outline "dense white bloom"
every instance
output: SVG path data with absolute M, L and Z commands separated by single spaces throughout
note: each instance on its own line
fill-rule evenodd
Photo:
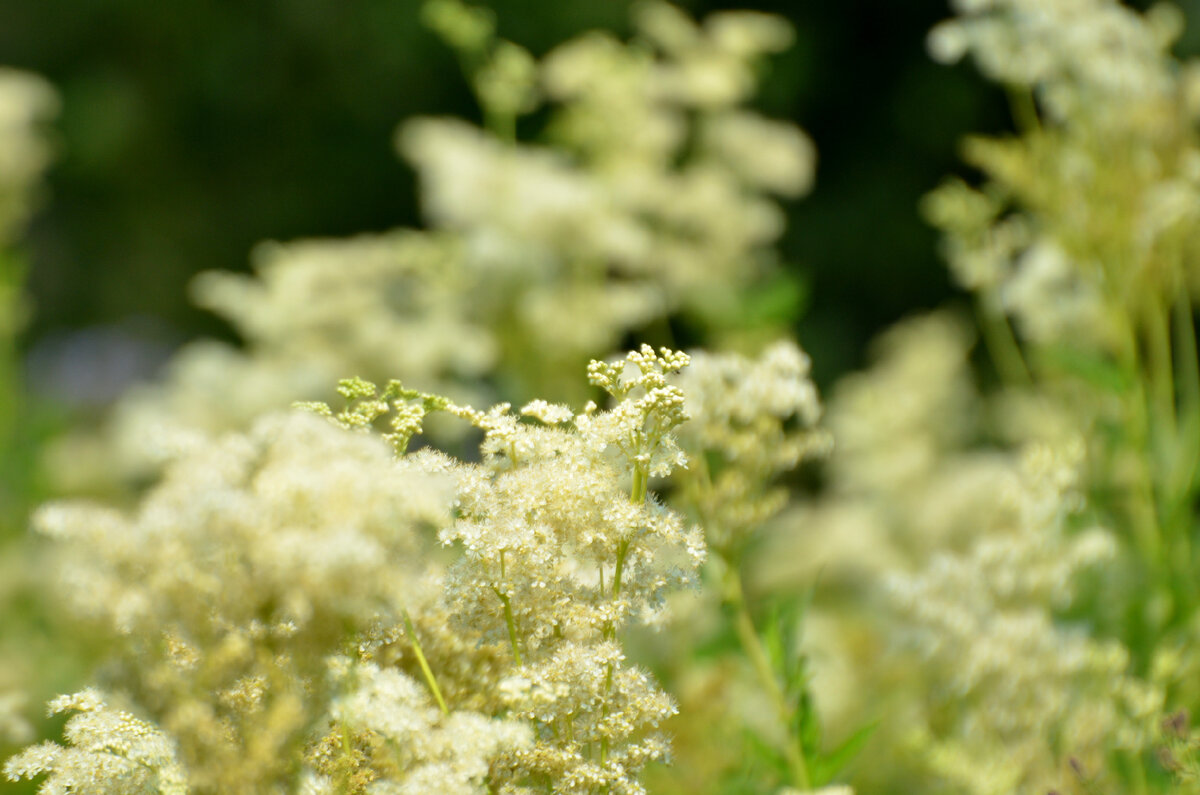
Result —
M 255 621 L 292 621 L 304 628 L 316 613 L 361 620 L 404 596 L 405 583 L 394 575 L 421 546 L 414 527 L 445 522 L 454 484 L 421 472 L 416 461 L 393 462 L 388 447 L 377 440 L 336 430 L 320 419 L 296 413 L 260 419 L 248 436 L 232 435 L 204 446 L 173 463 L 134 516 L 127 518 L 110 510 L 74 504 L 53 504 L 41 509 L 33 522 L 41 531 L 69 543 L 72 558 L 65 571 L 67 593 L 83 612 L 104 614 L 119 631 L 127 633 L 184 622 L 196 631 L 210 632 L 212 617 L 229 629 L 247 630 Z
M 810 140 L 796 127 L 739 111 L 714 116 L 705 129 L 706 144 L 716 156 L 724 160 L 732 171 L 751 185 L 786 196 L 797 196 L 807 192 L 811 186 L 814 168 L 815 150 Z
M 985 174 L 978 190 L 951 179 L 925 201 L 926 216 L 944 232 L 943 248 L 958 282 L 978 294 L 991 323 L 1011 315 L 1026 342 L 1049 348 L 1061 345 L 1119 357 L 1127 334 L 1125 314 L 1143 323 L 1147 304 L 1162 301 L 1183 283 L 1196 292 L 1192 261 L 1182 253 L 1194 245 L 1200 156 L 1194 133 L 1195 108 L 1189 98 L 1194 67 L 1177 62 L 1168 49 L 1181 28 L 1178 12 L 1164 3 L 1143 14 L 1111 0 L 1000 0 L 959 4 L 960 16 L 939 26 L 930 36 L 933 53 L 950 59 L 970 51 L 986 75 L 1013 88 L 1021 136 L 1007 139 L 970 139 L 965 157 Z
M 372 750 L 372 766 L 384 772 L 372 781 L 367 791 L 373 795 L 418 795 L 435 791 L 452 795 L 473 795 L 487 791 L 485 783 L 491 762 L 503 752 L 513 753 L 532 745 L 531 726 L 512 720 L 491 719 L 478 713 L 455 711 L 445 716 L 438 711 L 421 685 L 398 670 L 381 668 L 371 663 L 354 664 L 343 658 L 333 660 L 334 686 L 343 692 L 330 705 L 331 724 Z M 313 756 L 326 767 L 331 767 L 333 748 L 324 749 Z M 332 795 L 337 791 L 328 779 L 313 791 Z
M 194 787 L 203 791 L 262 792 L 287 779 L 306 733 L 325 707 L 319 679 L 327 657 L 360 632 L 382 623 L 397 624 L 406 609 L 419 614 L 438 594 L 437 562 L 427 554 L 432 531 L 448 522 L 456 484 L 433 453 L 396 459 L 384 441 L 334 427 L 324 419 L 296 412 L 259 419 L 248 434 L 230 434 L 198 445 L 169 465 L 161 481 L 130 514 L 80 502 L 44 506 L 33 519 L 38 529 L 55 540 L 61 555 L 61 590 L 80 615 L 98 618 L 114 633 L 114 677 L 153 713 L 158 724 L 177 742 Z M 431 638 L 431 648 L 440 654 L 446 645 Z
M 1079 111 L 1105 113 L 1113 109 L 1102 107 L 1086 108 L 1079 103 L 1083 98 L 1100 104 L 1136 100 L 1141 95 L 1162 95 L 1169 92 L 1172 78 L 1162 58 L 1163 49 L 1175 38 L 1182 26 L 1176 11 L 1163 8 L 1143 17 L 1114 0 L 997 0 L 993 2 L 958 2 L 959 18 L 939 24 L 930 34 L 930 52 L 941 61 L 956 61 L 969 51 L 988 77 L 1002 83 L 1040 87 L 1050 109 L 1058 115 Z
M 617 363 L 592 362 L 588 376 L 618 400 L 609 411 L 590 404 L 583 413 L 537 399 L 517 417 L 505 403 L 483 412 L 391 383 L 382 390 L 360 377 L 340 381 L 345 410 L 310 403 L 309 412 L 261 417 L 247 433 L 199 440 L 170 464 L 159 482 L 130 514 L 79 502 L 42 507 L 34 524 L 61 548 L 63 588 L 80 614 L 99 618 L 112 629 L 118 650 L 111 671 L 177 744 L 194 789 L 248 794 L 294 784 L 311 793 L 360 789 L 372 793 L 518 791 L 529 782 L 551 782 L 563 793 L 641 792 L 640 769 L 666 754 L 666 740 L 655 731 L 676 707 L 648 674 L 625 661 L 618 630 L 661 609 L 666 591 L 693 581 L 706 552 L 702 535 L 648 495 L 647 479 L 683 463 L 672 433 L 684 419 L 684 397 L 667 376 L 688 364 L 687 354 L 644 347 Z M 435 413 L 450 413 L 484 430 L 479 463 L 467 464 L 429 448 L 406 454 L 409 441 Z M 392 432 L 377 436 L 372 425 L 389 414 Z M 301 775 L 295 766 L 301 749 L 310 768 Z M 103 786 L 116 786 L 107 771 L 95 771 Z M 435 537 L 454 551 L 432 548 Z
M 888 588 L 898 608 L 908 618 L 933 687 L 929 712 L 945 729 L 917 731 L 932 766 L 942 775 L 981 795 L 1041 792 L 1056 783 L 1061 753 L 1094 765 L 1114 748 L 1141 750 L 1152 735 L 1152 722 L 1162 708 L 1163 693 L 1129 675 L 1129 653 L 1117 642 L 1092 639 L 1085 630 L 1056 620 L 1055 611 L 1067 607 L 1078 572 L 1112 559 L 1117 549 L 1111 534 L 1096 529 L 1068 536 L 1063 525 L 1077 502 L 1070 495 L 1080 450 L 1065 453 L 1042 447 L 1029 450 L 1021 470 L 998 484 L 1006 517 L 961 553 L 937 553 L 920 571 L 890 577 Z M 1046 740 L 1049 736 L 1063 737 L 1061 750 Z
M 177 759 L 174 743 L 156 727 L 127 713 L 108 707 L 96 691 L 88 689 L 72 695 L 59 697 L 50 703 L 49 714 L 73 712 L 64 729 L 67 747 L 47 742 L 32 747 L 7 761 L 3 770 L 9 779 L 32 778 L 43 773 L 50 774 L 38 790 L 45 795 L 68 792 L 84 795 L 126 795 L 133 792 L 154 792 L 163 795 L 184 795 L 189 791 L 187 775 Z
M 1085 277 L 1088 269 L 1072 264 L 1057 243 L 1042 240 L 1034 243 L 1016 258 L 1011 277 L 1000 287 L 998 294 L 1001 305 L 1015 320 L 1024 337 L 1034 342 L 1052 342 L 1067 338 L 1101 339 L 1112 338 L 1112 331 L 1107 328 L 1099 286 Z
M 734 354 L 694 353 L 691 365 L 677 381 L 686 397 L 685 407 L 691 419 L 680 428 L 681 444 L 697 464 L 681 476 L 684 486 L 680 499 L 703 525 L 710 544 L 731 554 L 742 545 L 787 503 L 788 493 L 773 482 L 808 456 L 827 452 L 829 437 L 815 427 L 823 412 L 810 375 L 810 361 L 792 342 L 779 342 L 766 349 L 757 360 Z
M 665 755 L 666 742 L 653 731 L 676 707 L 646 674 L 626 664 L 615 638 L 622 627 L 661 607 L 666 590 L 692 581 L 706 551 L 699 529 L 686 530 L 679 516 L 647 498 L 646 483 L 650 473 L 666 474 L 681 461 L 671 433 L 684 419 L 682 394 L 667 382 L 667 374 L 688 364 L 686 354 L 644 347 L 617 363 L 592 362 L 588 377 L 620 401 L 610 411 L 588 410 L 568 419 L 562 408 L 538 403 L 525 410 L 554 424 L 520 423 L 503 404 L 486 413 L 451 407 L 485 431 L 481 465 L 463 469 L 458 502 L 459 518 L 440 535 L 445 543 L 460 547 L 464 556 L 452 567 L 445 587 L 457 627 L 482 634 L 483 641 L 508 644 L 514 665 L 497 686 L 507 710 L 541 728 L 534 746 L 505 756 L 515 776 L 554 781 L 561 792 L 586 794 L 601 786 L 618 792 L 641 793 L 638 775 L 644 764 Z

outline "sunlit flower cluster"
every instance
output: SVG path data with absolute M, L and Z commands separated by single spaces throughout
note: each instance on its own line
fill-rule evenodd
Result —
M 640 792 L 639 770 L 667 753 L 668 740 L 653 731 L 676 707 L 648 673 L 627 662 L 618 631 L 662 608 L 664 591 L 692 582 L 706 551 L 702 536 L 648 494 L 648 474 L 666 475 L 683 461 L 672 432 L 685 419 L 683 395 L 666 377 L 689 363 L 687 355 L 644 347 L 617 363 L 593 362 L 589 375 L 617 401 L 609 411 L 591 404 L 581 413 L 543 401 L 532 401 L 518 417 L 504 404 L 484 412 L 392 385 L 382 392 L 362 378 L 342 381 L 343 412 L 324 407 L 257 419 L 249 431 L 199 443 L 174 461 L 132 514 L 83 503 L 50 504 L 38 513 L 35 525 L 61 548 L 59 583 L 78 614 L 106 624 L 118 650 L 105 675 L 155 718 L 153 738 L 169 737 L 179 759 L 171 774 L 198 792 L 260 792 L 295 783 L 299 754 L 308 760 L 302 786 L 306 792 L 476 792 L 547 783 L 563 793 Z M 479 464 L 464 463 L 429 449 L 404 452 L 428 411 L 459 416 L 484 431 Z M 56 746 L 38 746 L 11 764 L 9 775 L 90 776 L 111 789 L 128 774 Z M 385 439 L 370 431 L 373 422 L 391 411 L 394 421 Z

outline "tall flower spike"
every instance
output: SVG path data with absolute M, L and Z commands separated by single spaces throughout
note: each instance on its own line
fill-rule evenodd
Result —
M 676 442 L 673 430 L 688 419 L 683 392 L 667 382 L 667 375 L 686 367 L 690 362 L 689 354 L 664 348 L 656 355 L 650 346 L 644 344 L 638 351 L 630 352 L 623 361 L 613 362 L 592 361 L 588 368 L 589 381 L 622 402 L 605 414 L 588 413 L 577 418 L 576 423 L 580 430 L 602 449 L 614 444 L 630 464 L 634 477 L 634 500 L 645 499 L 645 479 L 649 476 L 667 476 L 675 469 L 686 465 L 687 458 Z

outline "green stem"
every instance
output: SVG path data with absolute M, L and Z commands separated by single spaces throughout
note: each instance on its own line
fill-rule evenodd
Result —
M 1175 347 L 1177 354 L 1175 359 L 1178 383 L 1178 424 L 1181 436 L 1179 440 L 1184 455 L 1180 467 L 1178 484 L 1179 501 L 1189 503 L 1196 488 L 1197 469 L 1200 464 L 1200 361 L 1197 357 L 1196 334 L 1192 309 L 1186 295 L 1180 295 L 1174 305 Z
M 517 632 L 515 618 L 512 610 L 510 598 L 494 585 L 493 590 L 503 605 L 506 624 L 510 642 L 515 661 L 519 667 L 524 664 L 519 650 L 519 637 Z M 499 557 L 500 577 L 501 581 L 506 580 L 505 555 L 505 550 L 501 549 Z M 517 461 L 514 450 L 510 455 L 510 460 Z
M 608 697 L 611 692 L 614 674 L 614 667 L 611 662 L 607 664 L 604 690 L 605 696 L 605 701 L 602 710 L 605 719 L 608 714 Z M 607 737 L 602 737 L 600 743 L 599 764 L 602 768 L 605 765 L 609 749 L 609 741 Z
M 624 565 L 633 539 L 624 539 L 618 546 L 611 593 L 614 600 L 620 595 Z M 631 490 L 631 501 L 636 504 L 644 504 L 648 493 L 648 472 L 642 465 L 635 465 Z M 608 704 L 612 689 L 614 676 L 614 666 L 611 662 L 606 665 L 606 674 L 604 688 L 604 700 L 602 708 L 602 716 L 607 717 L 609 708 Z M 601 767 L 605 766 L 609 751 L 609 739 L 603 736 L 600 741 L 599 762 Z M 604 629 L 604 637 L 609 640 L 615 638 L 615 628 L 610 624 Z M 601 591 L 603 594 L 603 584 L 601 580 Z
M 1025 86 L 1007 85 L 1006 91 L 1012 115 L 1018 131 L 1024 134 L 1036 132 L 1041 129 L 1041 123 L 1033 93 L 1031 88 Z
M 612 595 L 615 599 L 620 593 L 624 566 L 628 553 L 632 541 L 628 539 L 621 542 L 617 551 L 617 558 L 613 576 Z
M 1156 300 L 1146 313 L 1147 361 L 1150 379 L 1151 416 L 1159 422 L 1164 423 L 1165 427 L 1160 434 L 1154 435 L 1171 444 L 1178 438 L 1176 415 L 1174 374 L 1169 317 L 1166 307 Z
M 725 599 L 735 613 L 735 626 L 739 640 L 756 673 L 761 685 L 775 707 L 778 717 L 789 736 L 785 744 L 784 751 L 792 776 L 792 784 L 803 790 L 811 788 L 811 780 L 801 738 L 791 736 L 790 728 L 793 718 L 793 710 L 778 680 L 749 611 L 736 562 L 726 560 Z
M 1129 313 L 1118 310 L 1113 313 L 1119 335 L 1117 357 L 1132 386 L 1122 394 L 1125 399 L 1125 417 L 1129 446 L 1136 456 L 1135 482 L 1131 484 L 1127 509 L 1134 540 L 1146 565 L 1159 572 L 1169 571 L 1165 558 L 1163 531 L 1159 519 L 1152 472 L 1153 460 L 1149 419 L 1149 399 L 1138 341 L 1138 335 Z
M 492 587 L 503 606 L 505 619 L 511 647 L 515 661 L 518 666 L 522 666 L 523 662 L 519 647 L 519 637 L 517 632 L 515 619 L 509 597 L 501 592 L 498 588 Z
M 1008 319 L 999 308 L 989 306 L 981 296 L 977 296 L 976 311 L 983 337 L 984 344 L 1000 378 L 1010 386 L 1029 386 L 1033 380 L 1029 369 Z
M 1177 297 L 1174 305 L 1176 364 L 1178 375 L 1178 425 L 1180 432 L 1178 443 L 1181 455 L 1177 462 L 1175 498 L 1172 512 L 1180 521 L 1181 555 L 1187 575 L 1185 580 L 1191 585 L 1195 600 L 1195 557 L 1192 544 L 1193 522 L 1192 508 L 1198 487 L 1197 476 L 1200 465 L 1200 360 L 1197 355 L 1196 332 L 1192 308 L 1185 292 Z
M 448 715 L 449 711 L 445 701 L 431 669 L 423 652 L 413 624 L 407 610 L 402 612 L 403 621 L 415 655 L 428 685 L 443 715 Z
M 645 502 L 648 491 L 648 472 L 644 466 L 638 465 L 634 468 L 631 492 L 631 501 L 636 504 L 641 504 Z

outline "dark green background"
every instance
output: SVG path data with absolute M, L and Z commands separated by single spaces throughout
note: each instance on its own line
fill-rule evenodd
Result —
M 251 245 L 264 239 L 348 234 L 418 223 L 413 175 L 392 151 L 395 124 L 415 114 L 477 115 L 452 55 L 417 21 L 419 2 L 411 0 L 4 0 L 0 4 L 0 62 L 40 72 L 58 86 L 64 102 L 58 130 L 59 159 L 51 174 L 49 199 L 30 230 L 31 286 L 38 312 L 26 345 L 67 330 L 134 321 L 136 330 L 176 342 L 198 334 L 230 334 L 218 321 L 189 306 L 185 289 L 191 275 L 205 269 L 245 269 Z M 770 115 L 795 119 L 814 137 L 820 157 L 816 190 L 790 207 L 791 223 L 782 251 L 811 285 L 809 308 L 798 330 L 823 380 L 858 361 L 867 336 L 903 314 L 942 302 L 951 291 L 936 252 L 935 236 L 917 216 L 917 199 L 956 165 L 956 142 L 968 131 L 1000 131 L 1008 122 L 1002 95 L 966 65 L 950 69 L 930 63 L 923 46 L 927 28 L 949 13 L 943 0 L 860 0 L 785 2 L 684 4 L 693 14 L 739 6 L 775 11 L 789 17 L 799 32 L 794 50 L 774 60 L 759 106 Z M 627 0 L 494 0 L 502 34 L 539 54 L 584 29 L 603 26 L 627 32 Z

